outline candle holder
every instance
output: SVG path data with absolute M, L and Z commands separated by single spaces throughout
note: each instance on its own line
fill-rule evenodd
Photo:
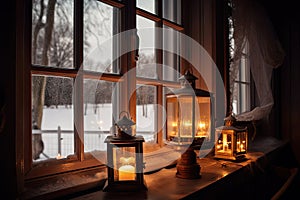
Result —
M 128 112 L 126 116 L 125 114 L 116 124 L 118 130 L 116 135 L 109 136 L 105 139 L 105 143 L 107 143 L 107 168 L 108 178 L 104 187 L 102 191 L 109 192 L 123 192 L 134 191 L 147 190 L 146 184 L 144 180 L 143 174 L 143 170 L 145 167 L 143 160 L 143 146 L 144 138 L 141 136 L 135 136 L 135 122 L 129 119 Z M 121 116 L 121 111 L 119 118 Z
M 166 144 L 177 149 L 183 150 L 185 152 L 181 155 L 181 159 L 177 163 L 177 171 L 176 176 L 180 178 L 191 179 L 200 178 L 200 172 L 201 168 L 197 161 L 197 156 L 194 150 L 199 150 L 203 145 L 204 141 L 208 143 L 211 142 L 213 146 L 213 139 L 211 133 L 213 121 L 212 118 L 212 95 L 207 91 L 195 88 L 195 81 L 197 79 L 188 69 L 185 74 L 179 78 L 182 87 L 166 94 L 167 127 L 166 132 Z
M 228 160 L 241 161 L 246 159 L 247 150 L 248 146 L 248 134 L 247 127 L 237 125 L 236 120 L 234 116 L 231 115 L 225 118 L 225 126 L 217 127 L 216 130 L 216 136 L 217 140 L 215 146 L 215 158 L 228 159 Z

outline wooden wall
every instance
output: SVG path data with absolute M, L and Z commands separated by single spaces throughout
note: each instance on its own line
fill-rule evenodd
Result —
M 16 100 L 16 89 L 15 85 L 16 75 L 16 41 L 15 37 L 16 27 L 16 9 L 16 1 L 3 1 L 1 7 L 0 17 L 2 29 L 1 27 L 0 48 L 1 63 L 0 82 L 1 98 L 1 102 L 4 102 L 5 123 L 3 129 L 0 133 L 0 150 L 1 148 L 0 165 L 1 174 L 0 183 L 0 191 L 2 196 L 9 197 L 9 199 L 15 199 L 17 194 L 16 163 L 15 143 L 16 139 L 16 122 L 17 124 L 16 108 L 15 104 Z

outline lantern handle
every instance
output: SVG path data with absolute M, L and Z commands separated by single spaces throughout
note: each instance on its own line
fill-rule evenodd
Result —
M 187 72 L 191 72 L 189 73 L 193 74 L 193 68 L 192 67 L 188 67 L 185 72 L 185 75 Z
M 121 114 L 124 113 L 128 116 L 126 117 L 129 118 L 129 113 L 126 111 L 121 111 L 119 115 L 119 120 L 121 118 Z

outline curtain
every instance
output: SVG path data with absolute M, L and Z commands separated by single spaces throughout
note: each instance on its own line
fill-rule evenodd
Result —
M 255 0 L 232 0 L 232 12 L 234 48 L 234 52 L 232 62 L 230 68 L 230 80 L 231 100 L 236 93 L 234 87 L 234 81 L 237 75 L 239 63 L 242 56 L 246 58 L 250 64 L 250 69 L 255 85 L 258 96 L 259 105 L 250 111 L 236 115 L 236 119 L 239 121 L 248 121 L 259 120 L 268 116 L 273 106 L 274 102 L 271 87 L 272 69 L 279 67 L 283 62 L 285 54 L 269 19 L 263 7 Z M 243 50 L 246 44 L 248 45 L 248 55 L 243 55 L 243 54 Z

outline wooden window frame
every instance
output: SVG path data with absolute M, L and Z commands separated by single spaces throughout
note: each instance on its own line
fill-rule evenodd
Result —
M 32 160 L 31 151 L 32 143 L 31 139 L 32 135 L 31 124 L 32 124 L 31 115 L 31 101 L 31 84 L 24 84 L 23 91 L 20 96 L 23 101 L 19 102 L 23 110 L 22 115 L 23 130 L 22 136 L 19 141 L 23 141 L 21 146 L 17 150 L 22 158 L 22 162 L 18 163 L 20 167 L 20 174 L 23 174 L 25 183 L 45 177 L 57 174 L 94 167 L 105 169 L 104 165 L 94 158 L 85 159 L 83 142 L 78 138 L 84 134 L 82 113 L 77 113 L 84 109 L 74 109 L 74 120 L 76 120 L 76 128 L 74 125 L 74 133 L 75 151 L 74 156 L 70 156 L 70 159 L 56 160 L 52 162 L 42 161 L 34 164 Z M 22 62 L 19 68 L 22 73 L 22 80 L 26 83 L 31 83 L 31 75 L 37 75 L 56 76 L 70 78 L 78 78 L 81 80 L 76 82 L 81 84 L 73 85 L 80 94 L 75 94 L 75 101 L 83 102 L 81 93 L 82 89 L 82 81 L 86 78 L 98 80 L 100 73 L 80 70 L 80 67 L 83 60 L 83 0 L 78 0 L 74 1 L 74 39 L 74 68 L 71 69 L 47 67 L 36 65 L 31 63 L 31 23 L 32 1 L 26 0 L 24 2 L 21 15 L 25 16 L 24 21 L 24 29 L 19 31 L 24 33 L 23 38 L 24 41 L 21 46 L 23 49 L 21 57 Z M 158 16 L 136 7 L 136 0 L 127 0 L 120 2 L 116 0 L 97 0 L 120 9 L 121 21 L 120 32 L 136 28 L 136 24 L 135 20 L 137 15 L 143 16 L 155 22 L 157 27 L 162 27 L 163 24 L 181 32 L 184 30 L 182 26 L 168 20 L 162 18 L 162 0 L 158 0 Z M 162 80 L 162 68 L 158 70 L 159 78 L 155 80 L 139 77 L 130 78 L 130 82 L 121 75 L 135 67 L 135 63 L 130 52 L 121 56 L 121 70 L 120 74 L 101 74 L 101 80 L 116 82 L 122 82 L 125 86 L 134 85 L 134 91 L 137 84 L 152 85 L 156 87 L 157 95 L 157 104 L 163 106 L 163 87 L 168 86 L 177 87 L 180 85 L 176 82 Z M 129 107 L 123 106 L 135 116 L 136 112 L 136 101 L 135 94 L 130 100 Z M 161 129 L 157 136 L 159 145 L 163 147 L 163 134 Z M 157 63 L 162 63 L 162 50 L 156 50 L 157 58 Z M 162 125 L 162 111 L 157 114 L 157 123 L 160 127 Z M 162 42 L 162 36 L 160 36 L 156 42 Z M 127 95 L 131 92 L 129 91 L 121 95 Z M 74 102 L 77 106 L 82 104 Z

